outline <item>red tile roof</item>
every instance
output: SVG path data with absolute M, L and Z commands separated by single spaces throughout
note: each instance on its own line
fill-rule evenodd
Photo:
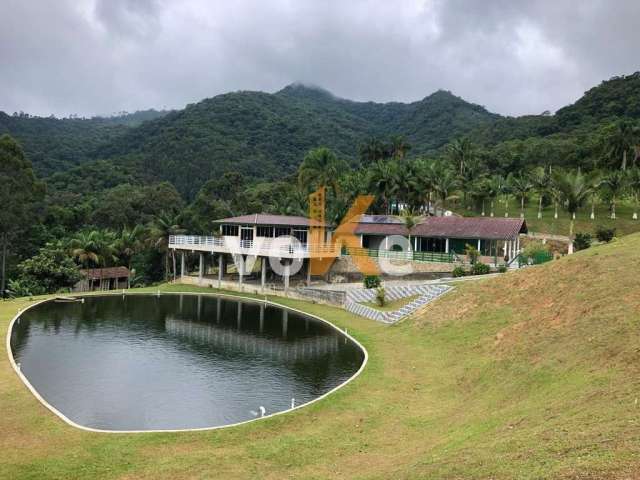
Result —
M 449 216 L 447 217 L 425 217 L 413 228 L 411 234 L 416 236 L 425 237 L 454 238 L 509 239 L 513 238 L 519 234 L 528 232 L 525 219 L 515 218 L 463 217 Z M 402 219 L 390 216 L 361 216 L 355 231 L 356 234 L 381 235 L 402 235 L 406 236 L 408 232 Z
M 80 270 L 88 279 L 94 280 L 99 279 L 123 278 L 131 276 L 130 270 L 126 267 L 111 267 L 107 268 L 101 268 Z
M 323 226 L 322 222 L 312 221 L 308 218 L 300 216 L 274 215 L 260 213 L 262 214 L 253 214 L 226 218 L 214 221 L 214 223 L 221 224 L 234 224 L 257 225 L 293 226 L 294 227 L 298 226 L 302 227 L 315 226 Z

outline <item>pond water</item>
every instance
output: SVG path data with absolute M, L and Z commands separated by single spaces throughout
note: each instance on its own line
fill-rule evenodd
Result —
M 296 406 L 311 401 L 344 382 L 358 371 L 364 359 L 364 353 L 358 345 L 325 322 L 274 306 L 211 296 L 163 294 L 159 297 L 147 295 L 107 296 L 86 297 L 84 302 L 65 303 L 47 302 L 29 309 L 14 323 L 10 339 L 14 359 L 30 383 L 46 401 L 71 420 L 83 426 L 107 430 L 147 430 L 215 427 L 249 420 L 260 416 L 260 405 L 270 414 L 289 409 L 294 397 Z

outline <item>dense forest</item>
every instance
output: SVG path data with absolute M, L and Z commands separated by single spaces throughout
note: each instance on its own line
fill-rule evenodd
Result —
M 564 210 L 573 218 L 578 209 L 606 205 L 608 217 L 616 216 L 616 204 L 636 204 L 640 187 L 640 72 L 602 82 L 573 104 L 553 113 L 505 118 L 442 90 L 411 104 L 358 102 L 341 99 L 319 88 L 293 84 L 276 93 L 238 92 L 220 95 L 172 112 L 147 111 L 102 118 L 40 118 L 21 113 L 10 115 L 0 112 L 0 178 L 4 211 L 0 213 L 0 244 L 3 266 L 0 287 L 4 293 L 39 293 L 65 287 L 74 282 L 79 267 L 125 264 L 136 270 L 135 283 L 146 284 L 163 279 L 172 268 L 166 243 L 168 234 L 184 231 L 203 233 L 212 231 L 211 220 L 223 216 L 260 212 L 306 215 L 308 194 L 322 184 L 328 188 L 328 218 L 337 224 L 356 194 L 369 193 L 376 195 L 375 211 L 418 215 L 435 206 L 468 214 L 493 214 L 494 205 L 514 203 L 522 213 L 529 203 L 535 204 L 539 217 L 544 207 Z

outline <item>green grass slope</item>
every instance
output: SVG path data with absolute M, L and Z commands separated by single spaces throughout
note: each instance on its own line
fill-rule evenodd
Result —
M 367 478 L 384 479 L 443 478 L 447 479 L 636 478 L 640 469 L 640 370 L 639 360 L 640 332 L 640 235 L 632 235 L 551 263 L 476 282 L 468 282 L 399 325 L 388 327 L 349 314 L 339 309 L 280 298 L 281 302 L 321 315 L 347 329 L 367 347 L 371 361 L 358 379 L 323 401 L 290 414 L 228 430 L 173 434 L 109 435 L 82 432 L 65 425 L 41 406 L 20 382 L 5 357 L 0 363 L 0 449 L 0 478 L 182 479 L 187 478 Z M 25 299 L 0 303 L 0 332 L 5 336 L 9 319 L 28 303 Z M 175 285 L 168 290 L 199 290 L 193 287 Z

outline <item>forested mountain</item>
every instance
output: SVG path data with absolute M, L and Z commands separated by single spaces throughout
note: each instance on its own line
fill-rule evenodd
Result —
M 613 78 L 590 90 L 574 104 L 563 108 L 555 114 L 530 115 L 516 118 L 500 116 L 445 91 L 438 91 L 414 103 L 389 103 L 357 102 L 338 98 L 322 88 L 293 84 L 273 94 L 243 91 L 219 95 L 171 112 L 148 111 L 107 118 L 61 119 L 0 114 L 0 134 L 8 133 L 21 142 L 37 173 L 44 177 L 54 176 L 49 183 L 58 190 L 80 192 L 88 186 L 98 189 L 112 187 L 127 178 L 129 183 L 146 184 L 169 180 L 187 200 L 193 199 L 204 182 L 228 171 L 236 171 L 254 180 L 273 180 L 294 173 L 307 150 L 324 145 L 352 165 L 358 164 L 360 146 L 371 138 L 388 138 L 393 135 L 402 135 L 411 148 L 409 156 L 433 155 L 452 140 L 466 136 L 486 150 L 485 160 L 491 169 L 507 170 L 547 159 L 560 165 L 583 165 L 593 161 L 595 134 L 602 124 L 621 117 L 640 118 L 640 73 Z

